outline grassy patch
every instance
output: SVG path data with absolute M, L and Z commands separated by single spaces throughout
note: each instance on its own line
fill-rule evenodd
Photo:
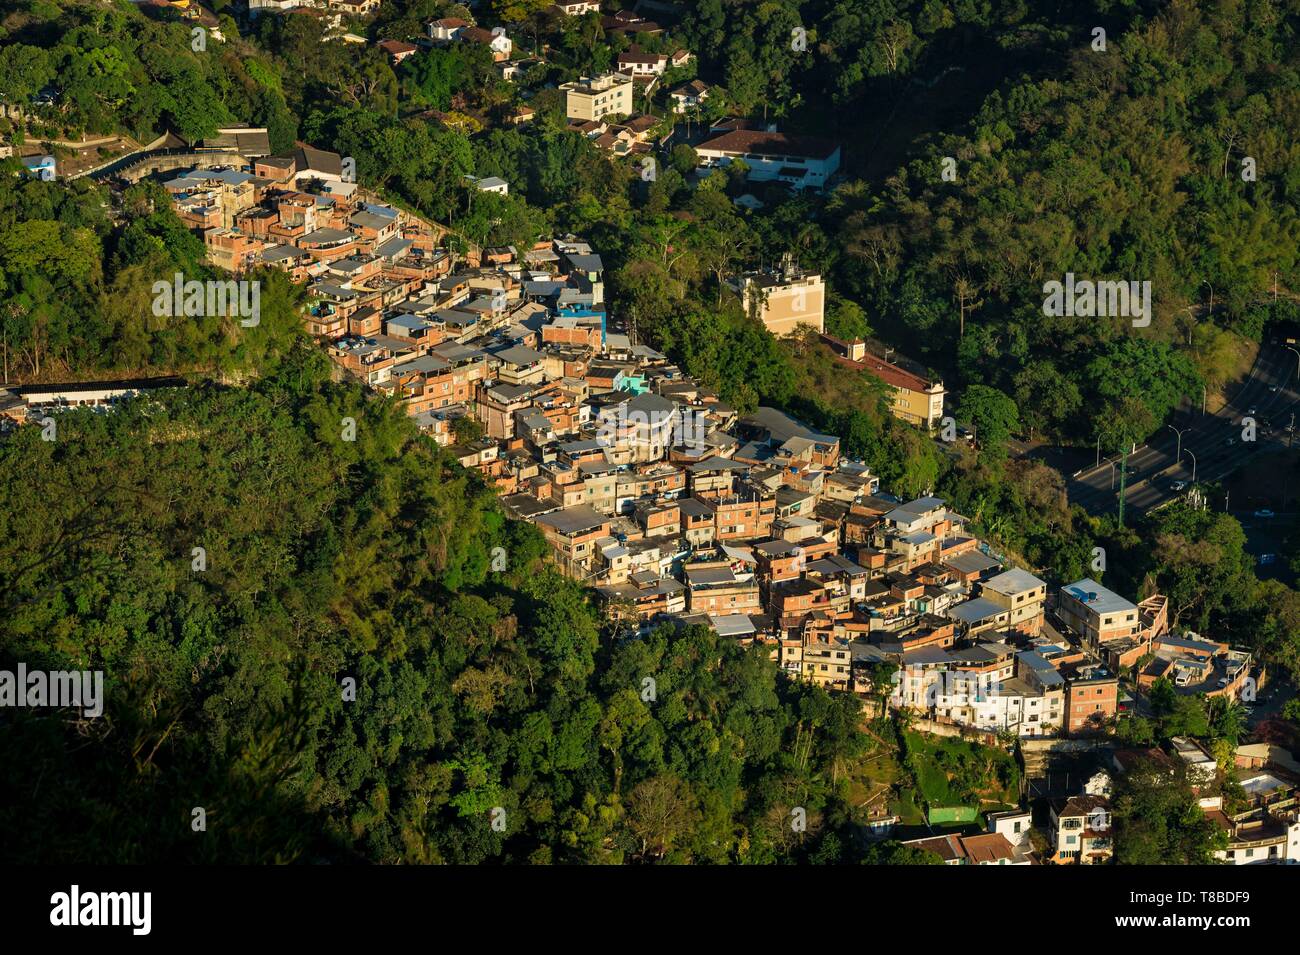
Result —
M 910 731 L 905 733 L 906 765 L 911 771 L 921 797 L 929 807 L 971 806 L 978 809 L 988 804 L 1014 804 L 1018 799 L 1019 771 L 1011 755 L 1002 750 L 957 737 L 939 737 Z
M 924 820 L 924 811 L 914 787 L 912 775 L 901 763 L 901 754 L 890 732 L 879 736 L 868 727 L 864 726 L 874 745 L 844 768 L 847 782 L 847 800 L 852 807 L 871 819 L 893 814 L 900 817 L 903 825 L 921 824 Z

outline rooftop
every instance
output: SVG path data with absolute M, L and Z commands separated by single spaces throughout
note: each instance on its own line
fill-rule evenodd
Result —
M 1082 603 L 1095 613 L 1103 615 L 1117 612 L 1136 611 L 1137 605 L 1110 590 L 1090 578 L 1085 578 L 1062 588 L 1062 592 Z

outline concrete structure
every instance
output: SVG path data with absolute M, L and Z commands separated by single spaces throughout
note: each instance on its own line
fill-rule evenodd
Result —
M 599 0 L 559 0 L 552 7 L 556 12 L 564 16 L 580 16 L 593 12 L 598 13 L 600 9 Z
M 824 329 L 825 290 L 820 274 L 799 269 L 788 259 L 779 270 L 744 273 L 728 281 L 728 285 L 738 294 L 747 313 L 761 321 L 765 328 L 775 336 L 782 337 L 796 334 L 802 326 L 808 326 L 820 334 Z
M 900 359 L 892 362 L 879 354 L 879 350 L 860 339 L 846 342 L 823 333 L 821 339 L 839 354 L 839 363 L 871 375 L 889 386 L 893 392 L 892 412 L 898 418 L 916 426 L 929 430 L 937 426 L 943 417 L 946 392 L 942 381 L 925 372 L 918 364 Z M 891 349 L 885 352 L 886 356 L 892 353 Z
M 389 56 L 391 64 L 395 66 L 419 52 L 419 47 L 401 40 L 383 40 L 378 44 L 379 48 Z
M 501 62 L 509 59 L 513 48 L 513 41 L 503 32 L 503 28 L 499 27 L 491 31 L 475 26 L 467 26 L 459 29 L 457 33 L 457 39 L 462 42 L 479 43 L 488 47 L 495 62 Z
M 480 191 L 493 193 L 501 195 L 508 195 L 509 187 L 507 181 L 498 177 L 482 177 L 466 176 L 465 181 L 474 186 Z
M 683 114 L 692 109 L 701 107 L 710 94 L 710 86 L 697 78 L 670 92 L 669 95 L 672 111 L 677 114 Z
M 701 164 L 706 167 L 725 166 L 737 160 L 743 160 L 749 168 L 749 178 L 754 181 L 778 181 L 797 189 L 822 189 L 840 166 L 840 146 L 834 142 L 808 137 L 797 137 L 773 131 L 743 130 L 732 129 L 712 137 L 695 148 Z
M 562 84 L 559 88 L 565 95 L 566 115 L 570 120 L 592 122 L 613 115 L 630 115 L 633 111 L 633 95 L 634 83 L 630 76 L 618 73 L 610 73 L 599 77 L 590 78 L 585 77 L 577 81 Z
M 24 385 L 9 390 L 24 401 L 31 412 L 43 412 L 63 410 L 79 407 L 106 407 L 148 391 L 164 388 L 187 387 L 186 379 L 177 376 L 164 376 L 154 378 L 110 380 L 95 382 Z
M 902 844 L 936 855 L 947 865 L 1030 865 L 1031 861 L 1023 855 L 1018 855 L 1012 843 L 1001 833 L 992 833 L 964 836 L 954 834 L 911 840 L 905 840 Z
M 1031 851 L 1030 833 L 1032 829 L 1032 811 L 1016 809 L 997 812 L 990 812 L 986 815 L 989 832 L 1002 835 L 1015 850 L 1024 853 Z
M 1140 617 L 1137 605 L 1090 579 L 1086 578 L 1063 587 L 1059 593 L 1057 611 L 1062 620 L 1082 638 L 1087 647 L 1095 652 L 1107 641 L 1135 637 L 1140 629 Z
M 1009 612 L 1006 623 L 1009 628 L 1035 636 L 1042 627 L 1044 602 L 1046 598 L 1047 584 L 1028 572 L 1020 569 L 1012 569 L 985 581 L 981 589 L 981 596 Z
M 592 566 L 597 553 L 596 540 L 609 536 L 610 518 L 587 506 L 578 506 L 557 511 L 538 517 L 535 522 L 552 548 L 561 565 L 567 572 L 576 576 L 584 576 Z
M 1111 671 L 1095 664 L 1067 674 L 1065 732 L 1072 737 L 1104 732 L 1118 714 L 1119 680 Z
M 473 25 L 467 21 L 459 18 L 443 18 L 431 21 L 425 26 L 430 39 L 440 43 L 450 42 L 457 39 L 461 30 Z
M 1230 815 L 1225 812 L 1218 797 L 1214 797 L 1215 804 L 1206 810 L 1206 815 L 1228 834 L 1228 848 L 1215 852 L 1216 858 L 1231 865 L 1300 865 L 1300 794 L 1287 774 L 1257 770 L 1240 774 L 1238 780 L 1245 794 L 1247 804 L 1245 808 Z
M 1051 804 L 1049 812 L 1049 826 L 1052 861 L 1059 863 L 1092 864 L 1105 864 L 1113 855 L 1113 835 L 1109 801 L 1105 797 L 1081 795 Z

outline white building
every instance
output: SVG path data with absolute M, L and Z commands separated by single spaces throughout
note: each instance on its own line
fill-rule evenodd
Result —
M 611 73 L 598 77 L 585 77 L 577 81 L 562 84 L 558 89 L 565 94 L 566 112 L 567 118 L 586 122 L 597 121 L 608 115 L 628 115 L 632 113 L 634 81 L 630 76 L 618 73 Z
M 599 12 L 600 4 L 594 0 L 561 0 L 553 5 L 559 13 L 565 16 L 581 16 L 593 12 Z
M 1017 809 L 987 813 L 988 832 L 1000 834 L 1017 850 L 1027 852 L 1031 849 L 1030 832 L 1032 828 L 1032 811 Z
M 1213 782 L 1217 774 L 1217 761 L 1211 756 L 1194 741 L 1185 737 L 1175 737 L 1170 741 L 1176 753 L 1188 767 L 1190 779 L 1194 785 Z
M 645 393 L 600 410 L 596 425 L 597 439 L 614 449 L 630 451 L 632 463 L 660 461 L 670 448 L 681 442 L 683 423 L 680 405 L 653 393 Z
M 444 18 L 431 21 L 426 25 L 428 37 L 437 42 L 449 42 L 457 39 L 462 30 L 471 26 L 470 22 L 457 18 Z
M 508 195 L 509 187 L 506 181 L 498 177 L 486 177 L 480 178 L 472 176 L 465 176 L 465 181 L 475 186 L 479 191 L 488 192 L 501 195 Z
M 250 14 L 255 16 L 259 11 L 268 10 L 274 12 L 284 12 L 299 8 L 317 8 L 324 7 L 324 3 L 317 0 L 248 0 L 248 7 Z
M 780 181 L 796 189 L 821 189 L 840 166 L 840 146 L 834 142 L 808 137 L 797 137 L 773 131 L 743 130 L 729 130 L 704 142 L 695 149 L 703 167 L 725 166 L 738 159 L 742 160 L 750 167 L 749 178 L 754 181 Z
M 710 86 L 697 78 L 668 93 L 672 111 L 677 114 L 682 114 L 693 108 L 700 107 L 709 96 Z

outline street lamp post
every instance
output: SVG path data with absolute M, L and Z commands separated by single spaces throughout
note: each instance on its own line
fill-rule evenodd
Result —
M 1192 459 L 1193 463 L 1193 467 L 1191 481 L 1194 486 L 1196 482 L 1196 465 L 1197 467 L 1196 457 L 1192 451 L 1189 448 L 1186 452 Z
M 1289 350 L 1297 355 L 1297 378 L 1300 379 L 1300 350 L 1298 350 L 1294 347 L 1290 346 L 1284 346 Z
M 1180 429 L 1176 428 L 1172 425 L 1166 425 L 1169 429 L 1174 430 L 1177 436 L 1177 449 L 1175 457 L 1176 461 L 1181 460 L 1181 445 L 1182 433 L 1188 428 Z

